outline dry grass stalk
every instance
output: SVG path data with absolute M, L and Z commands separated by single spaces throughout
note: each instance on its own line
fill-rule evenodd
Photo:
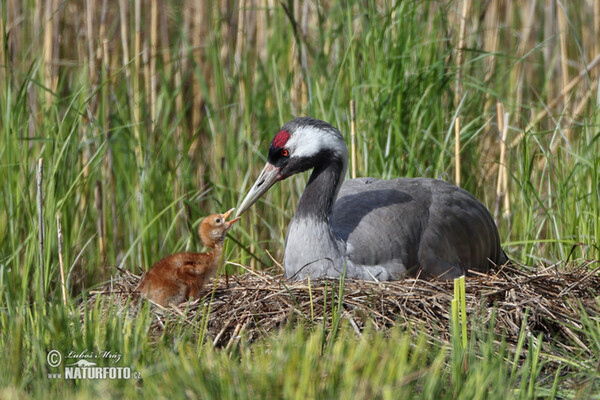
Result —
M 204 58 L 202 55 L 202 41 L 205 37 L 204 22 L 208 17 L 209 6 L 204 0 L 198 1 L 193 9 L 192 40 L 193 58 L 198 70 L 203 74 L 205 69 L 204 62 Z M 192 116 L 191 126 L 192 132 L 196 132 L 200 127 L 201 121 L 201 117 L 203 110 L 203 95 L 199 80 L 194 77 L 192 91 L 193 89 L 192 99 L 193 109 L 191 110 Z M 190 147 L 189 153 L 195 152 L 200 143 L 196 139 Z
M 357 177 L 356 166 L 357 161 L 356 158 L 356 145 L 355 122 L 355 104 L 354 100 L 350 100 L 350 120 L 351 124 L 350 128 L 351 134 L 351 163 L 352 167 L 351 174 L 351 178 L 353 179 Z
M 96 12 L 95 7 L 96 2 L 92 0 L 86 0 L 86 23 L 87 35 L 86 35 L 88 46 L 88 59 L 89 75 L 90 81 L 93 85 L 96 81 L 96 70 L 94 44 L 93 37 L 94 39 L 94 17 Z
M 500 153 L 499 160 L 497 181 L 496 190 L 496 200 L 494 210 L 494 218 L 497 225 L 500 221 L 499 216 L 500 203 L 502 202 L 502 187 L 503 177 L 505 170 L 503 167 L 504 163 L 505 151 L 505 146 L 504 141 L 502 137 L 504 133 L 504 107 L 502 103 L 498 102 L 496 106 L 497 127 L 501 137 L 500 146 Z
M 8 47 L 6 41 L 6 34 L 5 36 L 6 28 L 4 25 L 4 16 L 2 11 L 0 8 L 0 63 L 4 63 L 6 62 L 5 46 Z M 5 68 L 0 68 L 0 81 L 5 82 Z M 1 124 L 0 127 L 1 129 Z
M 98 58 L 102 60 L 104 70 L 103 71 L 105 75 L 103 78 L 106 79 L 106 75 L 108 75 L 108 71 L 110 64 L 110 54 L 108 50 L 108 39 L 106 34 L 107 30 L 106 25 L 107 11 L 108 13 L 107 4 L 107 0 L 103 0 L 102 4 L 102 8 L 100 21 L 99 34 L 99 46 L 97 51 L 98 55 Z
M 457 54 L 457 59 L 456 63 L 457 67 L 456 81 L 455 104 L 459 104 L 462 98 L 462 65 L 464 61 L 464 53 L 466 30 L 466 23 L 469 16 L 469 12 L 471 7 L 471 0 L 462 0 L 461 5 L 460 23 L 459 34 L 459 40 L 457 46 L 458 51 Z
M 237 33 L 235 41 L 234 64 L 235 71 L 237 72 L 241 69 L 242 57 L 245 50 L 245 41 L 249 34 L 248 29 L 248 25 L 247 21 L 248 17 L 247 4 L 246 0 L 239 0 L 239 5 L 237 19 Z M 242 97 L 241 104 L 245 103 L 245 92 L 243 91 L 241 93 Z M 245 86 L 241 84 L 242 88 Z
M 504 105 L 501 103 L 497 103 L 496 107 L 497 111 L 497 125 L 501 136 L 498 175 L 496 190 L 496 204 L 494 214 L 497 225 L 501 222 L 499 217 L 500 213 L 501 203 L 503 206 L 503 216 L 506 217 L 510 214 L 510 200 L 508 184 L 508 169 L 506 153 L 506 148 L 508 128 L 508 122 L 509 114 L 504 112 Z
M 35 3 L 34 15 L 34 19 L 33 29 L 34 37 L 38 38 L 41 37 L 42 25 L 44 22 L 43 15 L 44 11 L 43 8 L 45 4 L 40 1 Z M 11 17 L 12 20 L 16 20 L 18 17 L 15 9 L 17 3 L 22 3 L 17 0 L 7 1 L 7 17 Z M 24 32 L 15 32 L 17 36 L 13 39 L 14 49 L 21 48 L 23 43 L 23 38 Z M 11 26 L 10 20 L 7 20 L 7 26 Z M 13 12 L 10 12 L 12 8 Z M 36 45 L 36 50 L 38 48 Z
M 515 113 L 519 116 L 523 100 L 523 86 L 525 74 L 524 67 L 524 58 L 529 46 L 528 47 L 530 35 L 533 31 L 533 26 L 535 19 L 535 12 L 537 0 L 532 0 L 527 14 L 522 15 L 523 20 L 519 43 L 516 56 L 520 61 L 516 63 L 513 73 L 512 82 L 514 82 L 516 90 L 516 101 L 515 99 L 516 106 Z
M 150 12 L 150 31 L 149 58 L 150 90 L 150 121 L 153 133 L 156 123 L 156 109 L 157 105 L 156 103 L 157 97 L 156 68 L 156 64 L 158 41 L 158 0 L 151 1 Z
M 157 50 L 160 54 L 162 56 L 163 68 L 167 76 L 173 76 L 173 65 L 171 55 L 171 45 L 172 47 L 171 38 L 169 33 L 168 18 L 167 19 L 168 11 L 168 3 L 164 1 L 160 3 L 161 10 L 162 12 L 158 14 L 159 19 L 158 23 L 159 25 L 160 39 L 158 43 L 157 41 Z M 161 46 L 158 46 L 159 42 Z
M 47 89 L 45 93 L 46 103 L 48 106 L 52 103 L 53 93 L 56 89 L 57 79 L 54 75 L 53 61 L 54 29 L 54 17 L 53 0 L 46 0 L 44 10 L 44 44 L 43 48 L 44 62 L 44 83 Z
M 106 157 L 103 163 L 103 169 L 102 173 L 105 181 L 109 181 L 111 194 L 109 194 L 111 211 L 113 234 L 113 249 L 116 254 L 118 250 L 117 246 L 118 230 L 116 180 L 114 174 L 114 158 L 111 139 L 112 134 L 110 127 L 110 104 L 108 95 L 101 96 L 102 106 L 102 114 L 96 118 L 101 121 L 103 133 L 106 137 L 106 141 L 108 145 Z M 102 55 L 98 57 L 102 60 L 102 84 L 106 86 L 105 91 L 112 91 L 111 85 L 112 81 L 110 74 L 110 66 L 111 54 L 109 50 L 109 39 L 107 36 L 107 30 L 106 25 L 108 10 L 108 0 L 103 0 L 100 24 L 99 37 L 100 47 L 98 51 Z M 106 219 L 102 223 L 106 226 Z
M 495 73 L 496 61 L 496 53 L 498 50 L 498 41 L 500 35 L 499 16 L 498 17 L 499 0 L 492 0 L 488 5 L 484 22 L 483 50 L 490 55 L 485 59 L 486 67 L 484 82 L 490 82 Z M 487 112 L 490 108 L 493 101 L 490 91 L 486 95 L 486 104 L 484 108 L 484 112 Z
M 59 267 L 63 304 L 66 308 L 67 302 L 66 283 L 64 270 L 63 249 L 62 244 L 63 246 L 63 238 L 61 220 L 61 216 L 60 211 L 57 215 L 57 231 L 58 249 L 59 263 Z
M 455 91 L 455 104 L 458 106 L 461 102 L 463 96 L 462 77 L 462 67 L 464 60 L 464 53 L 466 30 L 466 24 L 471 6 L 471 0 L 462 0 L 461 7 L 460 22 L 457 60 L 456 88 Z M 460 116 L 456 116 L 454 123 L 455 143 L 454 149 L 455 167 L 455 184 L 460 187 L 461 181 L 460 138 L 461 123 Z
M 307 82 L 309 81 L 305 38 L 307 37 L 309 14 L 309 2 L 294 2 L 292 9 L 282 3 L 282 6 L 290 23 L 294 36 L 294 40 L 293 44 L 290 48 L 288 62 L 292 66 L 293 80 L 293 89 L 290 94 L 290 98 L 294 112 L 298 114 L 302 113 L 305 108 L 308 101 L 308 91 Z
M 593 30 L 594 46 L 594 55 L 600 55 L 600 1 L 594 0 L 593 13 L 594 17 L 593 22 L 594 29 Z M 600 72 L 599 74 L 598 71 L 595 71 L 592 76 L 596 77 L 596 78 L 600 76 Z
M 128 92 L 129 98 L 131 98 L 131 84 L 130 79 L 131 75 L 130 68 L 128 67 L 130 60 L 129 53 L 128 30 L 127 22 L 128 20 L 128 0 L 119 0 L 120 31 L 121 46 L 122 52 L 122 66 L 123 66 L 127 82 Z
M 97 221 L 98 243 L 99 248 L 102 260 L 101 261 L 101 275 L 103 281 L 106 276 L 106 270 L 105 266 L 106 264 L 106 252 L 104 222 L 103 202 L 102 195 L 102 186 L 100 181 L 96 181 L 95 185 L 94 192 L 95 207 L 97 211 Z
M 89 82 L 91 86 L 95 85 L 97 82 L 96 59 L 94 40 L 95 29 L 94 28 L 94 19 L 96 12 L 95 1 L 86 0 L 85 5 L 85 27 L 86 33 L 85 37 L 87 45 L 87 64 L 89 75 Z M 90 173 L 90 169 L 89 162 L 95 150 L 94 141 L 89 137 L 94 135 L 91 132 L 93 124 L 85 124 L 82 132 L 85 142 L 89 141 L 90 145 L 84 146 L 82 154 L 82 163 L 84 166 L 84 176 L 88 177 Z M 97 101 L 97 96 L 93 95 L 90 99 L 88 108 L 86 111 L 88 120 L 94 120 Z M 85 195 L 82 200 L 80 209 L 83 211 L 87 207 L 88 199 Z M 84 60 L 86 56 L 82 53 Z M 89 90 L 93 92 L 93 87 Z
M 45 240 L 44 233 L 43 201 L 43 194 L 42 190 L 43 178 L 43 158 L 38 159 L 37 182 L 37 199 L 38 221 L 38 228 L 39 262 L 40 284 L 40 292 L 43 300 L 45 298 L 45 276 L 44 253 L 44 244 Z
M 502 184 L 504 201 L 503 202 L 503 217 L 507 219 L 510 215 L 510 195 L 508 175 L 509 168 L 508 165 L 509 160 L 506 151 L 506 145 L 508 138 L 509 112 L 504 114 L 504 125 L 502 133 L 502 142 L 501 146 L 504 150 L 503 163 L 503 167 L 504 171 L 503 176 L 503 180 Z
M 261 12 L 256 12 L 256 47 L 257 55 L 261 63 L 265 63 L 268 54 L 267 52 L 268 48 L 267 47 L 268 41 L 267 20 L 268 10 L 273 8 L 269 5 L 269 1 L 264 1 L 264 5 L 257 4 L 257 7 L 263 7 L 266 9 Z
M 569 84 L 568 59 L 567 45 L 568 31 L 568 24 L 566 10 L 561 2 L 558 0 L 557 15 L 559 33 L 560 55 L 561 85 L 563 89 Z M 561 89 L 562 97 L 562 108 L 569 116 L 569 93 Z M 571 129 L 566 128 L 565 131 L 565 139 L 569 145 L 571 142 Z
M 303 71 L 301 75 L 302 78 L 301 83 L 301 110 L 305 110 L 309 100 L 309 90 L 310 74 L 308 65 L 307 44 L 306 39 L 304 39 L 300 48 L 300 57 L 301 55 L 300 64 Z M 307 1 L 299 2 L 302 6 L 300 24 L 302 37 L 307 39 L 309 31 L 308 25 L 312 16 L 309 7 L 311 3 Z
M 143 93 L 145 94 L 143 102 L 145 104 L 147 111 L 142 114 L 143 127 L 146 128 L 142 131 L 145 137 L 146 149 L 149 149 L 152 143 L 152 134 L 154 130 L 153 127 L 154 121 L 151 120 L 152 112 L 150 109 L 152 104 L 151 93 L 152 90 L 151 85 L 151 64 L 150 60 L 151 56 L 150 49 L 150 39 L 144 35 L 144 39 L 142 43 L 141 59 L 142 63 L 143 81 L 143 87 L 144 85 Z
M 141 0 L 134 0 L 134 20 L 135 32 L 134 36 L 133 73 L 132 75 L 133 85 L 132 107 L 134 116 L 133 127 L 135 139 L 135 151 L 139 169 L 143 164 L 143 158 L 141 146 L 141 109 L 142 105 L 140 101 L 141 97 L 140 95 L 141 53 Z
M 454 152 L 455 166 L 455 184 L 459 187 L 461 184 L 461 167 L 460 152 L 461 144 L 460 139 L 461 121 L 459 116 L 457 116 L 454 122 L 455 140 Z
M 178 119 L 181 117 L 181 122 L 175 125 L 174 129 L 175 145 L 177 148 L 176 173 L 177 178 L 174 183 L 175 197 L 180 199 L 179 203 L 180 209 L 185 209 L 186 205 L 184 201 L 184 193 L 183 164 L 180 159 L 184 156 L 184 144 L 185 142 L 183 126 L 185 121 L 184 117 L 184 91 L 182 86 L 183 80 L 183 72 L 187 65 L 187 52 L 185 49 L 185 42 L 182 41 L 175 57 L 176 61 L 172 69 L 174 77 L 174 85 L 178 90 L 175 99 L 175 113 Z M 183 32 L 187 33 L 189 29 L 189 12 L 184 11 L 183 26 Z M 186 226 L 181 226 L 181 234 L 185 233 Z
M 555 84 L 548 85 L 545 95 L 547 103 L 554 98 L 557 92 L 557 79 L 554 79 L 556 67 L 556 57 L 555 53 L 558 46 L 556 44 L 557 39 L 556 26 L 556 0 L 545 0 L 543 18 L 543 38 L 547 45 L 542 48 L 542 52 L 544 64 L 549 67 L 547 68 L 548 79 L 551 79 Z

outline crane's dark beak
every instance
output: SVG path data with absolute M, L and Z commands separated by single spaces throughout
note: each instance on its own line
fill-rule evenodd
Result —
M 271 187 L 284 177 L 280 175 L 280 169 L 267 162 L 256 181 L 238 208 L 235 216 L 238 217 L 249 208 Z

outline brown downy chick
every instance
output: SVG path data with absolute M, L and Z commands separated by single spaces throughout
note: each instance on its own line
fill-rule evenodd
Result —
M 205 282 L 216 273 L 220 258 L 226 233 L 239 218 L 227 221 L 228 217 L 234 209 L 230 210 L 222 214 L 213 214 L 204 218 L 199 227 L 199 234 L 204 245 L 212 249 L 212 251 L 201 253 L 182 252 L 165 257 L 157 263 L 145 274 L 136 290 L 143 296 L 163 306 L 180 304 L 191 297 L 198 298 Z

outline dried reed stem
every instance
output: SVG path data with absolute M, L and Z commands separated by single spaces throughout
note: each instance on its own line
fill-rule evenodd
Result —
M 53 92 L 55 88 L 54 84 L 53 69 L 53 35 L 54 31 L 53 20 L 54 22 L 53 13 L 53 0 L 46 0 L 44 11 L 44 43 L 43 47 L 44 61 L 44 83 L 47 89 L 45 93 L 46 103 L 48 105 L 52 104 Z
M 151 108 L 151 90 L 152 92 L 151 84 L 150 61 L 150 52 L 149 47 L 150 47 L 148 38 L 143 38 L 142 47 L 141 57 L 142 55 L 143 80 L 145 91 L 144 90 L 145 97 L 143 97 L 143 103 L 146 108 Z M 143 117 L 145 131 L 143 131 L 148 147 L 151 142 L 150 134 L 153 132 L 153 121 L 151 120 L 152 112 L 150 109 Z
M 171 43 L 169 33 L 167 15 L 168 14 L 167 10 L 168 2 L 162 2 L 161 5 L 163 12 L 159 14 L 159 22 L 160 40 L 157 44 L 157 53 L 159 48 L 162 56 L 163 62 L 163 67 L 167 74 L 167 76 L 172 76 L 173 72 L 173 66 L 171 60 L 171 51 L 170 53 Z
M 135 31 L 134 38 L 134 61 L 133 65 L 134 69 L 132 76 L 133 84 L 133 109 L 134 119 L 133 127 L 136 144 L 135 145 L 135 151 L 139 169 L 143 166 L 143 158 L 141 144 L 141 127 L 140 80 L 140 71 L 141 67 L 140 63 L 141 55 L 141 0 L 134 0 L 134 27 Z
M 8 47 L 6 41 L 6 35 L 4 23 L 5 18 L 3 10 L 0 5 L 0 63 L 6 65 L 8 64 L 6 58 L 5 50 L 5 46 Z M 6 69 L 4 68 L 0 68 L 0 80 L 4 82 L 4 76 Z M 1 119 L 0 123 L 1 124 Z
M 568 27 L 566 11 L 559 0 L 558 3 L 557 18 L 559 33 L 560 59 L 561 75 L 561 85 L 563 89 L 569 84 L 568 63 L 567 45 L 568 33 Z M 563 92 L 563 108 L 568 104 L 568 94 Z
M 95 207 L 98 213 L 97 218 L 97 230 L 98 234 L 99 246 L 102 262 L 102 278 L 104 281 L 105 275 L 105 267 L 106 257 L 105 240 L 104 227 L 103 220 L 104 222 L 103 210 L 102 187 L 100 181 L 96 181 L 95 186 L 94 194 L 95 202 Z
M 594 21 L 593 25 L 594 27 L 593 31 L 594 45 L 595 43 L 594 50 L 594 55 L 600 55 L 600 0 L 595 0 L 593 9 Z M 600 73 L 595 73 L 594 76 L 596 77 L 600 76 Z
M 524 76 L 523 59 L 525 56 L 529 41 L 530 33 L 531 35 L 533 25 L 537 0 L 532 0 L 527 14 L 521 14 L 523 19 L 519 45 L 517 51 L 517 59 L 521 60 L 516 65 L 513 74 L 512 80 L 516 89 L 516 99 L 515 101 L 516 105 L 515 109 L 517 114 L 520 114 L 520 110 L 522 105 Z
M 543 46 L 542 51 L 544 66 L 547 66 L 547 79 L 550 79 L 555 82 L 554 76 L 555 72 L 555 62 L 556 41 L 557 35 L 555 29 L 556 0 L 544 0 L 545 2 L 544 6 L 543 33 L 543 38 L 547 45 Z M 557 89 L 555 84 L 549 84 L 545 94 L 546 98 L 546 102 L 555 97 L 555 94 Z
M 509 214 L 510 202 L 508 190 L 508 168 L 506 160 L 506 147 L 508 127 L 508 113 L 504 113 L 504 107 L 502 103 L 498 102 L 496 105 L 497 115 L 497 121 L 498 129 L 501 135 L 500 146 L 499 164 L 496 191 L 496 203 L 494 212 L 494 216 L 498 225 L 501 223 L 499 216 L 501 205 L 503 205 L 503 215 L 506 216 Z
M 261 63 L 265 63 L 267 59 L 268 55 L 268 50 L 267 45 L 268 41 L 267 18 L 269 6 L 266 3 L 265 5 L 267 9 L 261 12 L 256 13 L 256 45 L 257 55 Z
M 126 83 L 128 98 L 131 99 L 131 90 L 129 62 L 129 50 L 127 36 L 127 27 L 126 23 L 127 19 L 127 4 L 125 0 L 119 0 L 120 27 L 123 63 L 126 79 Z M 111 179 L 112 202 L 111 206 L 113 225 L 113 249 L 116 254 L 118 251 L 117 247 L 118 239 L 118 223 L 116 205 L 116 181 L 114 173 L 114 159 L 112 149 L 109 142 L 107 162 L 107 166 Z M 108 132 L 108 136 L 110 139 L 110 129 Z
M 33 15 L 34 17 L 33 28 L 33 32 L 35 37 L 41 37 L 42 26 L 44 22 L 43 17 L 43 10 L 44 4 L 40 1 L 35 1 L 35 7 Z M 35 42 L 35 51 L 39 50 L 39 46 Z M 9 21 L 8 17 L 12 13 L 8 12 L 7 21 Z M 19 44 L 22 45 L 22 43 Z
M 43 175 L 43 158 L 38 159 L 37 184 L 37 200 L 38 220 L 39 236 L 38 234 L 39 244 L 39 262 L 40 284 L 40 292 L 42 299 L 45 299 L 45 278 L 44 255 L 44 230 L 43 207 L 43 195 L 42 191 Z
M 244 49 L 245 42 L 244 38 L 247 37 L 246 5 L 246 0 L 239 0 L 239 4 L 237 22 L 237 33 L 235 42 L 234 61 L 234 67 L 237 73 L 240 70 L 241 66 Z M 244 102 L 242 97 L 242 99 L 242 105 Z M 242 88 L 245 86 L 241 84 Z
M 93 22 L 95 13 L 95 4 L 96 4 L 94 0 L 86 0 L 86 15 L 87 35 L 89 66 L 90 81 L 95 84 L 96 80 L 96 73 L 95 56 L 93 39 L 94 31 L 94 26 Z
M 120 30 L 121 37 L 122 59 L 122 63 L 128 85 L 128 94 L 130 99 L 131 97 L 130 76 L 131 76 L 130 69 L 127 67 L 130 61 L 129 54 L 128 34 L 127 23 L 127 8 L 128 0 L 119 0 Z
M 559 32 L 560 55 L 561 77 L 561 87 L 563 88 L 567 87 L 569 83 L 568 60 L 567 42 L 568 36 L 568 24 L 566 12 L 563 4 L 558 0 L 558 5 L 557 16 Z M 562 93 L 562 97 L 563 111 L 569 114 L 569 93 L 563 90 Z M 565 138 L 568 144 L 571 142 L 571 129 L 566 128 L 565 131 Z
M 458 107 L 463 95 L 462 78 L 462 65 L 464 61 L 464 53 L 466 30 L 466 24 L 471 4 L 471 0 L 463 0 L 461 4 L 460 24 L 459 33 L 457 60 L 456 88 L 455 91 L 455 103 Z M 461 125 L 460 116 L 457 115 L 454 122 L 455 134 L 455 144 L 454 148 L 455 164 L 455 184 L 460 187 L 461 184 L 461 174 L 460 145 L 461 147 L 460 136 Z
M 93 46 L 91 39 L 93 28 L 93 11 L 92 7 L 95 3 L 86 0 L 85 5 L 85 19 L 86 43 L 81 43 L 84 41 L 78 41 L 79 53 L 85 61 L 85 46 L 87 43 L 87 66 L 89 70 L 89 79 L 91 83 L 93 83 L 94 67 L 92 60 L 93 60 Z M 81 163 L 83 166 L 83 174 L 87 179 L 90 170 L 89 161 L 91 157 L 93 144 L 83 146 L 82 152 Z M 89 126 L 84 125 L 82 131 L 82 135 L 85 142 L 91 143 L 88 136 L 89 130 Z M 82 212 L 86 209 L 88 201 L 87 196 L 82 196 L 82 200 L 79 204 L 79 207 Z M 89 110 L 93 109 L 94 97 L 90 98 Z
M 108 40 L 106 33 L 107 29 L 106 28 L 107 4 L 107 0 L 103 0 L 102 4 L 102 8 L 100 21 L 99 34 L 99 47 L 97 51 L 98 57 L 102 59 L 102 63 L 105 68 L 103 72 L 107 75 L 106 73 L 110 64 L 109 61 L 109 54 L 107 46 Z M 106 78 L 106 76 L 103 77 Z
M 56 215 L 57 221 L 57 227 L 58 247 L 59 267 L 61 284 L 63 304 L 66 306 L 67 304 L 67 296 L 65 275 L 64 271 L 63 248 L 63 238 L 61 222 L 61 216 L 60 212 Z
M 500 225 L 501 221 L 499 217 L 500 209 L 500 205 L 502 201 L 503 194 L 502 193 L 502 186 L 504 170 L 502 162 L 504 158 L 505 150 L 502 139 L 500 141 L 500 153 L 498 165 L 498 170 L 496 190 L 496 197 L 494 207 L 494 218 L 497 225 Z M 501 103 L 497 103 L 496 107 L 497 109 L 497 126 L 502 138 L 503 128 L 503 106 Z
M 175 145 L 177 149 L 176 174 L 177 178 L 174 183 L 175 197 L 180 199 L 179 204 L 180 208 L 183 209 L 189 208 L 185 202 L 183 194 L 184 193 L 183 164 L 181 161 L 184 155 L 184 146 L 185 140 L 182 126 L 185 120 L 184 103 L 184 91 L 182 86 L 183 78 L 183 72 L 187 63 L 187 54 L 185 41 L 181 41 L 179 45 L 178 56 L 175 57 L 176 61 L 173 68 L 174 72 L 174 85 L 177 90 L 175 98 L 175 115 L 177 120 L 181 119 L 181 123 L 176 124 L 175 129 Z M 183 26 L 182 31 L 187 35 L 189 28 L 189 13 L 184 8 Z M 186 233 L 185 227 L 181 225 L 181 235 Z
M 484 24 L 485 24 L 483 44 L 485 50 L 489 55 L 486 59 L 486 69 L 484 82 L 490 82 L 494 75 L 496 63 L 496 53 L 498 50 L 498 41 L 500 33 L 498 11 L 498 0 L 493 0 L 489 3 L 485 18 Z M 484 114 L 490 109 L 492 103 L 491 92 L 486 92 L 486 100 L 484 108 Z
M 506 145 L 508 137 L 509 114 L 507 111 L 504 115 L 504 119 L 502 135 L 502 148 L 504 148 L 504 158 L 503 189 L 504 198 L 503 207 L 503 217 L 507 219 L 510 215 L 510 195 L 509 191 L 508 170 L 509 172 L 508 163 L 508 158 L 506 152 Z
M 302 72 L 301 77 L 301 103 L 302 109 L 305 109 L 309 99 L 310 95 L 309 91 L 310 73 L 308 66 L 307 45 L 305 41 L 302 41 L 300 47 L 299 47 L 301 59 Z M 309 1 L 297 2 L 302 5 L 300 29 L 303 38 L 307 37 L 308 31 L 309 9 Z
M 203 58 L 201 55 L 204 21 L 205 21 L 208 8 L 208 4 L 206 4 L 205 0 L 198 1 L 193 9 L 192 36 L 192 41 L 193 57 L 199 71 L 204 72 Z M 192 94 L 192 102 L 193 106 L 191 111 L 192 115 L 192 124 L 191 128 L 194 132 L 200 127 L 201 121 L 203 97 L 201 86 L 198 78 L 194 77 L 193 79 Z M 196 150 L 199 145 L 198 140 L 195 140 L 190 147 L 190 152 L 196 154 Z
M 460 137 L 461 123 L 460 125 L 461 120 L 459 116 L 457 116 L 454 122 L 455 140 L 454 152 L 455 164 L 455 184 L 460 187 L 461 183 L 461 165 L 460 152 L 461 146 Z
M 351 165 L 352 163 L 351 172 L 351 176 L 353 179 L 357 177 L 356 169 L 356 146 L 355 123 L 355 104 L 354 100 L 350 100 L 350 117 L 351 123 L 350 127 L 351 133 Z
M 471 0 L 462 0 L 461 14 L 460 18 L 459 39 L 457 47 L 458 49 L 456 65 L 457 64 L 456 84 L 455 99 L 455 104 L 459 103 L 462 97 L 462 65 L 464 61 L 464 53 L 466 30 L 466 23 L 471 5 Z
M 108 9 L 107 4 L 109 0 L 103 0 L 100 25 L 99 36 L 101 47 L 98 51 L 101 51 L 102 69 L 103 92 L 101 100 L 102 102 L 102 111 L 101 118 L 103 131 L 106 137 L 108 147 L 105 159 L 103 165 L 103 174 L 106 180 L 110 180 L 110 202 L 113 233 L 113 250 L 117 253 L 117 242 L 118 232 L 116 180 L 114 174 L 114 157 L 112 143 L 111 139 L 112 135 L 110 127 L 110 105 L 108 93 L 112 90 L 111 86 L 112 80 L 110 77 L 110 63 L 109 40 L 106 34 L 106 24 Z
M 156 102 L 157 98 L 156 69 L 156 64 L 158 40 L 158 1 L 151 1 L 150 14 L 150 41 L 149 48 L 150 78 L 150 115 L 152 130 L 153 131 L 156 124 Z

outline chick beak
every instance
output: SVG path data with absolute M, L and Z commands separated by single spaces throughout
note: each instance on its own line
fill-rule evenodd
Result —
M 240 220 L 240 217 L 235 218 L 229 221 L 227 221 L 227 219 L 231 213 L 235 210 L 235 208 L 231 208 L 231 209 L 222 214 L 222 216 L 225 221 L 228 230 L 236 221 Z

